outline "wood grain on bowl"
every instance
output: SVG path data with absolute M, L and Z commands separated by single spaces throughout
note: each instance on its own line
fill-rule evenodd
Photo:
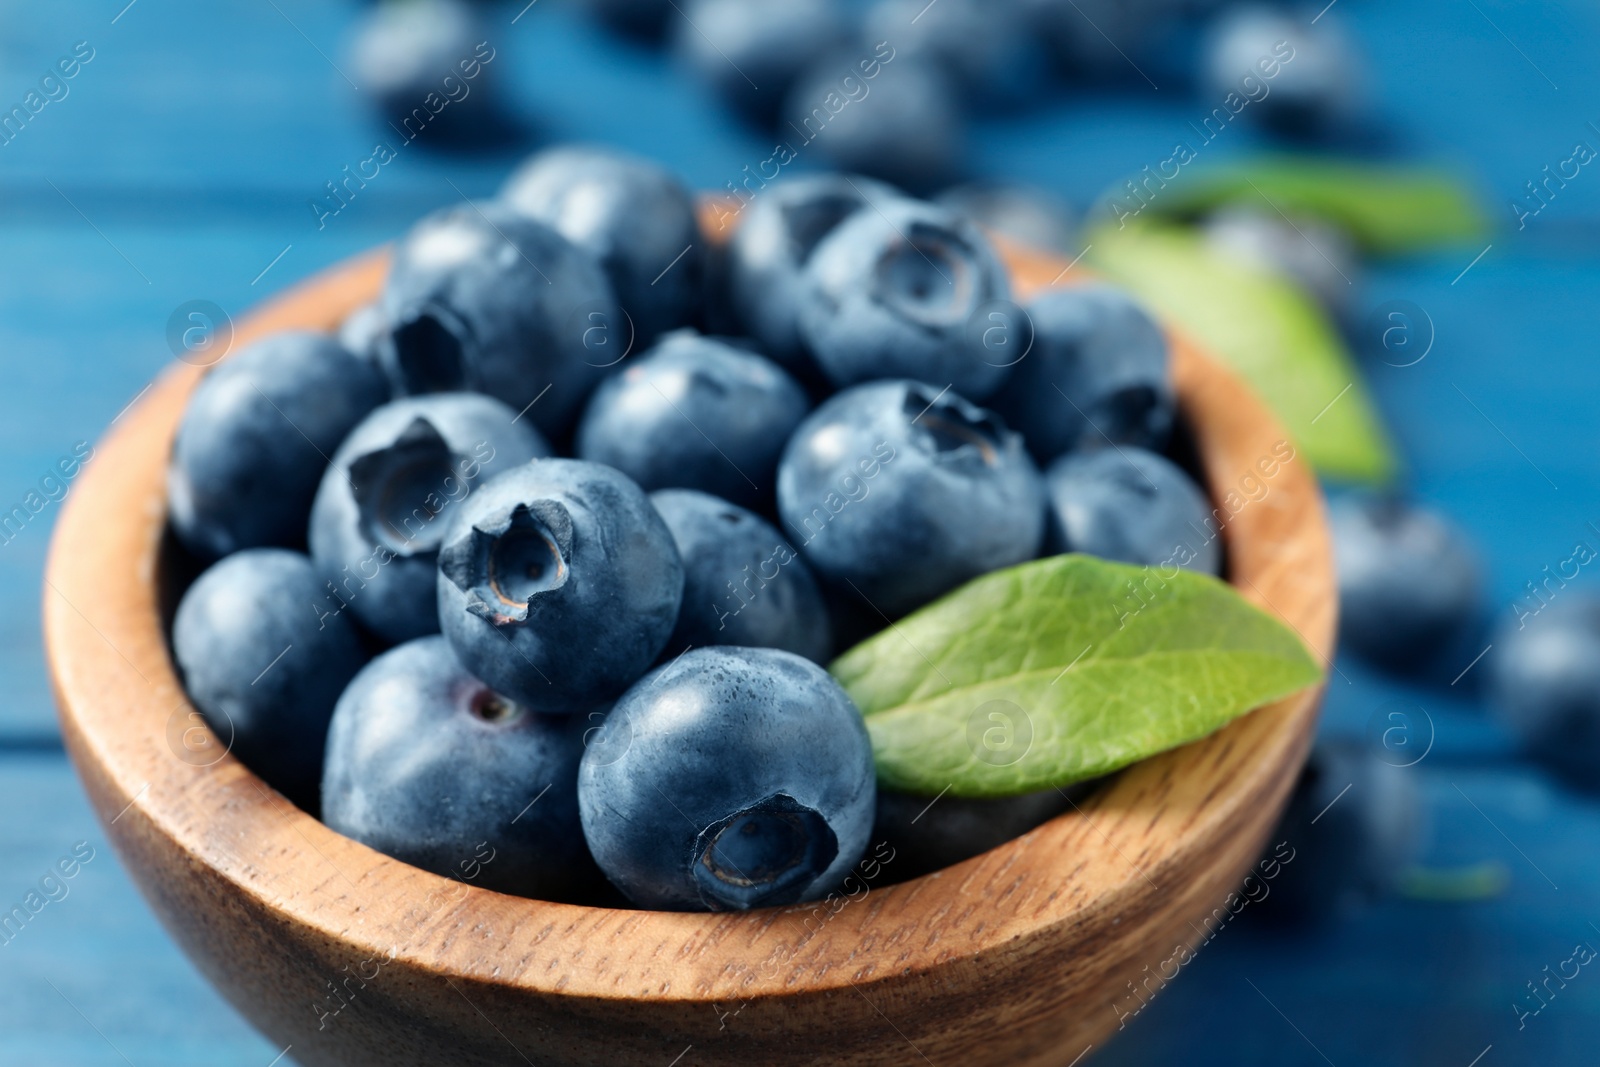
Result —
M 1319 691 L 1304 692 L 1243 717 L 1212 736 L 1136 765 L 1076 809 L 995 850 L 929 876 L 857 890 L 854 899 L 743 914 L 697 915 L 584 908 L 508 897 L 414 869 L 340 836 L 289 804 L 223 749 L 186 700 L 166 647 L 160 613 L 165 459 L 184 404 L 202 370 L 176 365 L 109 432 L 65 507 L 51 546 L 44 595 L 45 637 L 66 743 L 106 831 L 157 914 L 192 959 L 247 1017 L 303 1064 L 528 1064 L 592 1067 L 827 1064 L 1067 1065 L 1118 1028 L 1134 980 L 1207 935 L 1215 909 L 1259 855 L 1310 743 Z M 1213 498 L 1238 508 L 1224 528 L 1233 580 L 1248 598 L 1287 621 L 1323 659 L 1332 651 L 1336 601 L 1319 489 L 1302 458 L 1283 462 L 1286 434 L 1237 378 L 1175 335 L 1173 369 L 1181 406 L 1194 429 Z M 241 322 L 234 345 L 285 327 L 331 328 L 379 289 L 386 261 L 376 252 L 315 278 Z M 1003 249 L 1020 294 L 1081 278 L 1058 260 L 1011 245 Z

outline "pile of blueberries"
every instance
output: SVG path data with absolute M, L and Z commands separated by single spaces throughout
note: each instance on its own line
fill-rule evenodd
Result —
M 1363 62 L 1352 39 L 1327 12 L 1224 0 L 743 0 L 580 0 L 584 11 L 627 38 L 666 48 L 675 64 L 738 115 L 777 139 L 781 151 L 747 173 L 762 185 L 798 157 L 928 192 L 961 176 L 970 118 L 1017 111 L 1097 87 L 1124 87 L 1140 94 L 1175 85 L 1193 90 L 1204 115 L 1233 96 L 1249 95 L 1248 120 L 1279 136 L 1322 141 L 1359 141 L 1367 115 Z M 402 125 L 427 98 L 441 96 L 440 78 L 495 34 L 470 0 L 387 0 L 370 11 L 350 49 L 356 79 L 392 122 Z M 499 72 L 486 70 L 477 85 L 435 123 L 437 145 L 503 141 L 516 134 L 510 106 L 492 88 Z M 1265 87 L 1258 79 L 1242 87 L 1240 79 L 1287 42 L 1295 55 Z
M 1217 573 L 1223 564 L 1209 501 L 1170 454 L 1183 455 L 1163 333 L 1137 304 L 1110 286 L 1050 287 L 1018 307 L 991 239 L 963 215 L 863 177 L 831 173 L 792 178 L 762 192 L 725 243 L 702 239 L 691 192 L 656 164 L 605 149 L 571 145 L 535 155 L 493 201 L 464 203 L 426 217 L 396 244 L 380 301 L 351 315 L 337 335 L 288 331 L 257 341 L 206 373 L 185 410 L 169 460 L 169 515 L 178 551 L 205 567 L 177 605 L 171 642 L 189 694 L 223 743 L 282 793 L 342 833 L 419 867 L 518 895 L 674 909 L 737 909 L 810 900 L 840 884 L 874 838 L 906 844 L 895 879 L 956 861 L 1032 828 L 1070 803 L 1059 791 L 995 802 L 903 797 L 876 790 L 870 742 L 857 708 L 821 665 L 851 644 L 983 573 L 1061 551 Z

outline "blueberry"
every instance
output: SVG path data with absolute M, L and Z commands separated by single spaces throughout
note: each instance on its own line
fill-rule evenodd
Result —
M 646 343 L 663 331 L 685 324 L 693 315 L 699 292 L 700 238 L 694 201 L 689 191 L 673 174 L 654 162 L 608 148 L 580 145 L 547 149 L 528 160 L 510 177 L 500 195 L 515 210 L 551 227 L 601 262 L 618 300 L 632 324 L 637 342 Z
M 1075 257 L 1075 219 L 1071 209 L 1052 194 L 1028 185 L 998 181 L 977 181 L 951 187 L 940 193 L 936 202 L 967 218 L 984 229 L 1020 245 Z
M 499 401 L 474 393 L 442 393 L 396 400 L 374 411 L 350 433 L 325 472 L 312 511 L 309 535 L 312 557 L 328 580 L 326 600 L 331 611 L 348 605 L 362 624 L 389 643 L 396 643 L 437 632 L 437 551 L 454 508 L 477 484 L 498 473 L 552 452 L 533 426 Z
M 787 0 L 782 4 L 766 0 L 696 0 L 683 6 L 683 18 L 677 22 L 674 49 L 677 57 L 695 77 L 740 112 L 763 121 L 775 116 L 790 86 L 810 61 L 834 49 L 845 38 L 845 22 L 837 0 Z
M 992 0 L 941 0 L 933 5 L 924 0 L 879 0 L 867 12 L 862 40 L 891 42 L 895 50 L 895 63 L 905 59 L 936 64 L 948 72 L 967 98 L 994 105 L 1016 105 L 1038 95 L 1047 76 L 1047 56 L 1040 40 L 1015 3 Z
M 1478 615 L 1482 582 L 1478 558 L 1460 533 L 1438 515 L 1391 498 L 1345 497 L 1331 502 L 1329 515 L 1339 583 L 1341 641 L 1373 662 L 1393 668 L 1417 668 L 1452 642 Z
M 809 410 L 810 402 L 801 386 L 771 361 L 718 340 L 681 330 L 663 339 L 654 349 L 605 381 L 590 402 L 576 437 L 576 454 L 583 459 L 615 466 L 648 491 L 661 488 L 696 488 L 748 507 L 766 507 L 771 499 L 778 460 L 787 439 Z
M 890 879 L 901 881 L 948 867 L 996 848 L 1068 810 L 1074 801 L 1087 795 L 1091 787 L 1085 782 L 1083 787 L 1045 790 L 1006 798 L 927 797 L 879 789 L 872 839 L 891 848 L 893 859 L 886 863 Z
M 1341 916 L 1392 890 L 1407 867 L 1419 857 L 1425 815 L 1420 794 L 1408 769 L 1385 762 L 1376 751 L 1356 739 L 1322 738 L 1315 743 L 1285 813 L 1268 846 L 1267 858 L 1259 866 L 1267 894 L 1262 900 L 1265 912 L 1280 921 L 1304 922 Z
M 850 215 L 869 204 L 885 202 L 897 195 L 892 188 L 867 178 L 841 174 L 813 174 L 787 179 L 755 192 L 754 199 L 739 209 L 743 216 L 728 244 L 728 286 L 732 309 L 746 333 L 753 338 L 764 353 L 792 370 L 808 363 L 798 324 L 800 293 L 804 269 L 817 245 Z
M 351 353 L 366 362 L 379 366 L 379 355 L 388 326 L 379 303 L 375 300 L 359 307 L 345 318 L 338 331 L 338 339 Z
M 1537 610 L 1506 621 L 1494 636 L 1487 660 L 1490 702 L 1527 751 L 1581 785 L 1592 787 L 1600 777 L 1600 600 L 1590 593 L 1562 592 Z
M 170 522 L 178 538 L 194 553 L 211 560 L 251 546 L 303 546 L 309 510 L 328 457 L 355 424 L 389 397 L 383 376 L 324 333 L 284 332 L 253 343 L 207 373 L 188 402 L 176 436 L 167 475 Z
M 1172 462 L 1156 454 L 1131 446 L 1064 455 L 1049 467 L 1044 477 L 1050 506 L 1048 553 L 1079 552 L 1121 562 L 1159 568 L 1181 568 L 1214 575 L 1221 570 L 1221 544 L 1208 500 L 1193 480 Z
M 672 656 L 691 646 L 726 645 L 779 648 L 822 664 L 832 654 L 832 636 L 826 605 L 808 566 L 775 528 L 754 514 L 711 495 L 694 490 L 668 489 L 652 493 L 650 499 L 670 530 L 683 563 L 685 577 L 683 599 L 675 629 L 665 649 Z
M 282 549 L 257 548 L 238 552 L 209 567 L 182 596 L 173 624 L 171 645 L 189 697 L 224 744 L 262 778 L 303 809 L 315 810 L 328 725 L 341 691 L 367 658 L 352 618 L 322 611 L 323 582 L 306 556 Z
M 494 98 L 494 80 L 486 65 L 495 56 L 472 5 L 461 0 L 411 0 L 375 5 L 363 17 L 350 51 L 351 70 L 365 98 L 374 103 L 382 118 L 409 139 L 426 133 L 428 138 L 468 144 L 497 140 L 507 132 L 507 122 Z
M 668 529 L 639 486 L 611 467 L 576 460 L 540 459 L 495 477 L 469 495 L 450 521 L 439 554 L 438 605 L 441 629 L 464 666 L 491 686 L 534 711 L 564 713 L 596 707 L 615 698 L 646 670 L 663 649 L 677 618 L 684 581 L 683 569 Z
M 1057 0 L 1009 0 L 1020 11 L 1017 16 L 1038 35 L 1061 73 L 1074 82 L 1117 82 L 1146 84 L 1144 75 L 1130 54 L 1140 55 L 1163 6 L 1163 0 L 1075 0 L 1067 4 Z
M 1311 27 L 1302 19 L 1264 5 L 1240 5 L 1221 15 L 1206 47 L 1203 77 L 1205 93 L 1219 106 L 1231 94 L 1238 98 L 1253 97 L 1245 111 L 1246 116 L 1284 133 L 1313 136 L 1342 132 L 1356 119 L 1361 108 L 1360 86 L 1364 77 L 1353 44 L 1332 17 Z
M 912 381 L 884 381 L 854 387 L 825 402 L 795 431 L 780 463 L 778 482 L 779 513 L 805 558 L 823 578 L 848 588 L 888 617 L 899 616 L 988 571 L 1026 561 L 1036 556 L 1044 530 L 1044 494 L 1041 480 L 1020 439 L 995 416 L 945 389 Z
M 553 230 L 502 205 L 469 203 L 435 212 L 414 227 L 397 246 L 383 294 L 383 307 L 392 331 L 382 351 L 383 363 L 401 394 L 469 389 L 490 394 L 522 412 L 549 436 L 559 438 L 570 426 L 588 393 L 621 356 L 626 333 L 610 285 L 597 262 Z
M 784 120 L 780 128 L 796 137 L 785 142 L 796 155 L 815 153 L 836 169 L 867 174 L 920 193 L 938 188 L 956 176 L 965 148 L 965 117 L 949 75 L 933 64 L 895 57 L 891 43 L 880 42 L 873 51 L 832 52 L 813 62 L 789 91 L 783 106 Z M 877 71 L 870 79 L 864 72 L 869 66 Z
M 1229 207 L 1210 216 L 1205 222 L 1205 235 L 1209 246 L 1259 269 L 1284 276 L 1305 289 L 1335 318 L 1348 318 L 1355 296 L 1354 279 L 1360 270 L 1355 249 L 1348 234 L 1333 224 L 1302 216 L 1293 221 L 1247 207 Z
M 322 781 L 323 819 L 332 829 L 403 862 L 483 888 L 546 899 L 568 897 L 593 877 L 578 815 L 576 778 L 583 747 L 584 717 L 539 715 L 490 689 L 463 668 L 444 639 L 434 635 L 410 641 L 374 659 L 340 696 L 328 734 L 327 764 Z
M 1169 349 L 1161 329 L 1141 306 L 1120 289 L 1103 285 L 1048 289 L 1025 305 L 1026 318 L 1021 331 L 1031 331 L 1031 343 L 1016 360 L 1010 379 L 992 404 L 1023 435 L 1038 462 L 1047 463 L 1064 452 L 1114 443 L 1160 449 L 1167 443 L 1175 416 L 1175 395 L 1169 380 Z
M 993 394 L 1011 373 L 1010 361 L 993 360 L 971 324 L 986 305 L 1009 298 L 1010 288 L 1004 268 L 988 241 L 974 225 L 944 208 L 899 198 L 851 215 L 819 244 L 807 265 L 799 305 L 800 333 L 823 372 L 839 387 L 876 379 L 907 377 L 951 386 L 958 393 L 981 400 Z
M 618 701 L 584 754 L 579 774 L 578 797 L 584 832 L 596 860 L 610 881 L 640 906 L 680 910 L 736 910 L 796 903 L 828 892 L 854 866 L 866 846 L 873 820 L 875 782 L 869 737 L 856 707 L 828 673 L 806 659 L 774 649 L 713 648 L 694 650 L 645 677 Z

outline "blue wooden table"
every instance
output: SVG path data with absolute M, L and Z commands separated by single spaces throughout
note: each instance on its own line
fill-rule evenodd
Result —
M 180 303 L 202 298 L 238 314 L 267 294 L 397 232 L 428 208 L 495 189 L 512 160 L 448 158 L 410 149 L 322 229 L 308 204 L 343 167 L 367 157 L 379 132 L 337 65 L 358 5 L 321 0 L 54 0 L 49 5 L 0 0 L 0 112 L 11 108 L 66 56 L 92 56 L 0 154 L 0 511 L 22 501 L 59 458 L 98 435 L 169 358 L 166 323 Z M 1503 606 L 1600 523 L 1600 468 L 1594 418 L 1600 387 L 1600 173 L 1582 172 L 1522 231 L 1507 204 L 1580 141 L 1600 146 L 1600 12 L 1576 0 L 1524 6 L 1507 0 L 1343 1 L 1329 11 L 1361 38 L 1397 150 L 1469 174 L 1498 223 L 1490 249 L 1466 248 L 1376 268 L 1365 281 L 1364 305 L 1405 298 L 1426 308 L 1438 331 L 1434 351 L 1416 367 L 1370 366 L 1374 389 L 1407 457 L 1411 486 L 1473 531 L 1490 562 L 1492 598 Z M 1510 877 L 1503 895 L 1463 905 L 1389 901 L 1341 925 L 1292 935 L 1241 918 L 1210 943 L 1112 1043 L 1084 1058 L 1098 1064 L 1568 1064 L 1600 1059 L 1600 976 L 1587 969 L 1535 1002 L 1530 994 L 1585 941 L 1600 947 L 1600 805 L 1506 756 L 1507 741 L 1479 707 L 1472 670 L 1454 687 L 1405 687 L 1341 658 L 1328 692 L 1327 727 L 1356 731 L 1395 700 L 1424 709 L 1434 746 L 1415 770 L 1430 804 L 1429 864 L 1498 864 Z M 38 636 L 38 580 L 55 504 L 51 503 L 0 548 L 0 909 L 22 900 L 63 857 L 78 856 L 76 874 L 0 953 L 0 1064 L 269 1064 L 282 1052 L 250 1029 L 192 970 L 145 910 L 90 814 L 57 739 Z M 700 188 L 719 188 L 771 152 L 764 137 L 738 125 L 655 54 L 605 38 L 551 0 L 514 19 L 521 4 L 488 9 L 496 73 L 542 137 L 611 140 L 669 162 Z M 1175 85 L 1135 84 L 1122 92 L 1066 96 L 1039 110 L 990 122 L 973 132 L 973 168 L 1032 181 L 1082 203 L 1115 178 L 1165 156 L 1201 106 Z M 1242 127 L 1214 146 L 1217 160 L 1260 146 Z

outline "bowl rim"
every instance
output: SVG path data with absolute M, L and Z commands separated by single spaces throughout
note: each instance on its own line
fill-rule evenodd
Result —
M 1182 880 L 1220 848 L 1240 877 L 1263 840 L 1310 743 L 1322 683 L 1246 715 L 1216 733 L 1132 766 L 1081 806 L 979 857 L 910 881 L 868 888 L 858 921 L 835 922 L 849 907 L 830 912 L 813 933 L 817 904 L 719 914 L 613 910 L 510 897 L 413 868 L 334 832 L 272 791 L 229 753 L 203 764 L 180 753 L 172 732 L 197 723 L 167 651 L 157 586 L 165 512 L 162 472 L 178 416 L 205 368 L 175 363 L 111 426 L 66 502 L 52 539 L 43 592 L 46 647 L 64 738 L 107 834 L 169 925 L 183 922 L 160 907 L 160 882 L 128 856 L 175 850 L 266 914 L 360 953 L 405 958 L 434 972 L 554 997 L 708 1003 L 845 989 L 888 978 L 930 974 L 958 959 L 987 970 L 1039 939 L 1084 944 L 1109 936 L 1121 917 L 1164 905 L 1199 915 L 1210 904 Z M 1250 501 L 1224 525 L 1234 583 L 1246 597 L 1288 623 L 1327 665 L 1336 629 L 1334 584 L 1320 491 L 1297 448 L 1261 501 Z M 1192 426 L 1213 502 L 1288 436 L 1239 380 L 1170 329 L 1175 387 Z M 329 328 L 377 292 L 387 261 L 382 248 L 337 265 L 271 301 L 239 324 L 232 348 L 288 327 Z M 1054 283 L 1082 281 L 1088 272 L 999 240 L 1020 300 Z M 887 915 L 959 918 L 963 936 L 915 942 L 913 933 L 887 938 L 868 920 Z M 591 961 L 615 947 L 633 969 L 624 988 L 606 959 L 549 971 L 529 963 L 540 945 L 580 959 L 585 945 L 599 946 Z M 1008 901 L 1007 877 L 1033 867 L 1056 884 Z M 490 930 L 494 955 L 464 950 L 452 931 Z M 1178 900 L 1154 901 L 1161 884 L 1179 885 Z M 976 892 L 993 914 L 974 918 Z M 660 958 L 668 945 L 683 945 L 674 958 Z

